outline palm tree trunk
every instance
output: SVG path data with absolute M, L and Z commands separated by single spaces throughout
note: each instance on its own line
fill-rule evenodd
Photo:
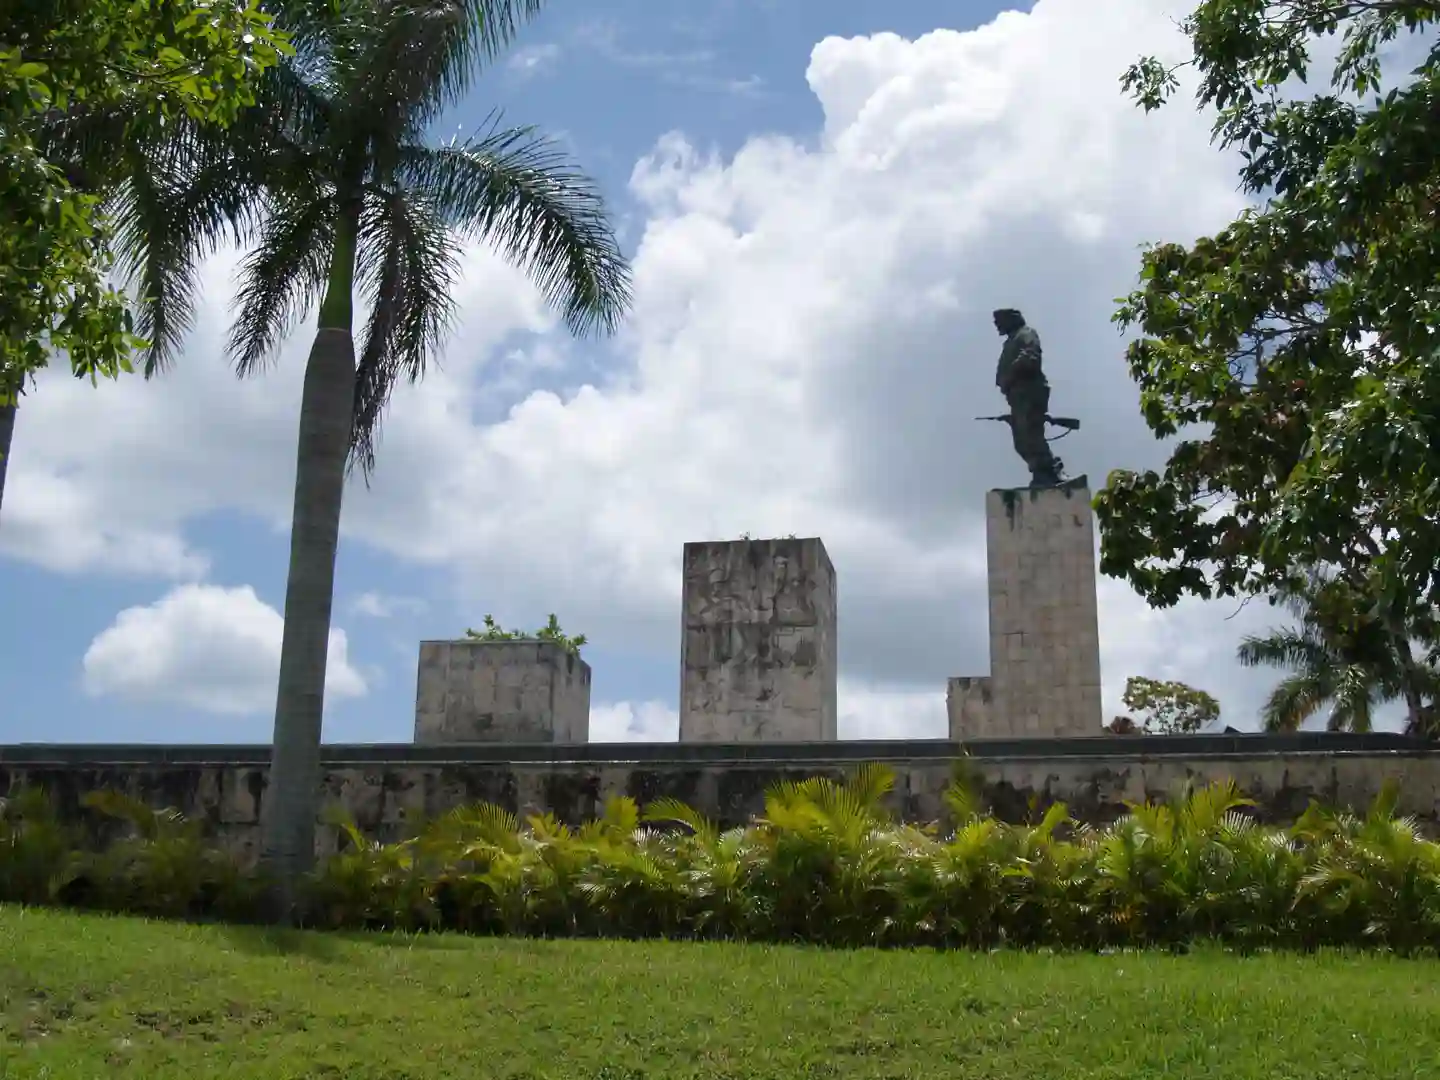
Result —
M 3 498 L 14 431 L 18 402 L 14 404 L 0 406 L 0 506 L 3 506 Z
M 1400 665 L 1403 690 L 1407 711 L 1406 733 L 1411 734 L 1426 734 L 1428 725 L 1423 696 L 1419 686 L 1420 680 L 1419 668 L 1415 660 L 1408 633 L 1402 630 L 1393 634 Z
M 1388 639 L 1393 659 L 1392 666 L 1398 675 L 1399 691 L 1406 703 L 1407 717 L 1405 731 L 1410 734 L 1419 734 L 1423 728 L 1425 718 L 1421 676 L 1411 645 L 1409 625 L 1402 610 L 1399 614 L 1382 614 L 1381 626 Z M 1397 688 L 1392 685 L 1389 692 L 1392 699 Z
M 276 884 L 283 907 L 276 914 L 287 918 L 295 900 L 295 886 L 313 862 L 325 680 L 346 459 L 350 445 L 355 375 L 353 340 L 347 330 L 328 328 L 318 330 L 307 364 L 302 400 L 282 645 L 262 857 Z
M 329 288 L 320 312 L 320 325 L 307 362 L 302 396 L 288 577 L 270 774 L 262 827 L 262 864 L 274 886 L 270 916 L 276 921 L 289 921 L 295 914 L 298 884 L 314 862 L 324 695 L 334 584 L 334 574 L 347 459 L 351 444 L 356 366 L 350 319 L 356 232 L 352 220 L 338 227 Z

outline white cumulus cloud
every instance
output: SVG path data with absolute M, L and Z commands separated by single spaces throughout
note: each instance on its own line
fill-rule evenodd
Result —
M 522 76 L 531 76 L 552 68 L 560 56 L 561 48 L 557 43 L 541 43 L 522 48 L 511 54 L 506 63 L 507 70 Z
M 187 584 L 173 590 L 152 604 L 125 609 L 91 643 L 83 658 L 83 685 L 88 694 L 135 701 L 173 704 L 218 714 L 245 715 L 274 708 L 283 626 L 282 615 L 259 599 L 251 586 L 229 587 Z M 345 631 L 331 630 L 326 681 L 327 702 L 362 696 L 368 691 L 365 678 L 349 661 Z
M 589 742 L 636 742 L 675 741 L 678 737 L 678 711 L 667 703 L 656 701 L 622 702 L 592 705 L 589 721 Z
M 354 614 L 376 619 L 388 619 L 403 614 L 417 614 L 425 611 L 426 603 L 417 597 L 397 596 L 375 591 L 367 591 L 358 595 L 351 601 L 350 608 Z

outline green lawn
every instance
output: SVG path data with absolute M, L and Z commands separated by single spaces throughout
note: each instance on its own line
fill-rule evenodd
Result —
M 240 928 L 198 927 L 0 907 L 0 1078 L 332 1078 L 357 1080 L 495 1077 L 609 1079 L 838 1077 L 1093 1078 L 1210 1077 L 1234 1080 L 1440 1077 L 1440 963 L 1373 957 L 1232 957 L 1212 952 L 1189 955 L 1050 956 L 839 952 L 753 946 L 478 940 L 455 937 L 280 935 Z

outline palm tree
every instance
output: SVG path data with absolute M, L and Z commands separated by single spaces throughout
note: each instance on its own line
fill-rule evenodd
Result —
M 296 882 L 313 860 L 323 700 L 339 522 L 347 467 L 372 470 L 380 421 L 397 379 L 418 380 L 455 314 L 450 294 L 462 239 L 487 241 L 522 266 L 573 332 L 614 331 L 628 306 L 630 275 L 594 186 L 531 128 L 503 129 L 494 121 L 476 138 L 431 146 L 422 140 L 427 129 L 542 6 L 542 0 L 285 0 L 277 18 L 296 52 L 262 79 L 257 103 L 226 131 L 179 125 L 128 135 L 129 163 L 112 199 L 121 267 L 141 288 L 139 332 L 152 342 L 147 375 L 167 365 L 191 324 L 198 262 L 227 241 L 246 245 L 227 353 L 241 376 L 259 371 L 301 317 L 319 307 L 302 391 L 289 570 L 262 859 L 277 881 L 277 900 L 288 909 Z M 106 136 L 106 120 L 71 123 L 68 138 L 77 157 Z M 370 310 L 357 355 L 353 335 L 356 297 Z
M 1414 613 L 1400 631 L 1378 614 L 1379 606 L 1371 601 L 1367 592 L 1317 569 L 1279 594 L 1278 600 L 1299 621 L 1297 626 L 1274 630 L 1263 636 L 1247 636 L 1237 650 L 1237 659 L 1247 667 L 1266 666 L 1290 670 L 1263 703 L 1261 717 L 1267 731 L 1294 731 L 1329 705 L 1328 731 L 1371 731 L 1375 708 L 1401 698 L 1407 703 L 1407 729 L 1416 733 L 1426 730 L 1436 694 L 1440 689 L 1440 672 L 1414 657 L 1412 638 L 1430 644 L 1436 640 L 1432 618 Z

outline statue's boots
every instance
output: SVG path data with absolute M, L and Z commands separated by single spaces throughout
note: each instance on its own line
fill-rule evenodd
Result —
M 1044 488 L 1061 486 L 1062 481 L 1060 465 L 1057 459 L 1053 464 L 1032 471 L 1032 488 Z

